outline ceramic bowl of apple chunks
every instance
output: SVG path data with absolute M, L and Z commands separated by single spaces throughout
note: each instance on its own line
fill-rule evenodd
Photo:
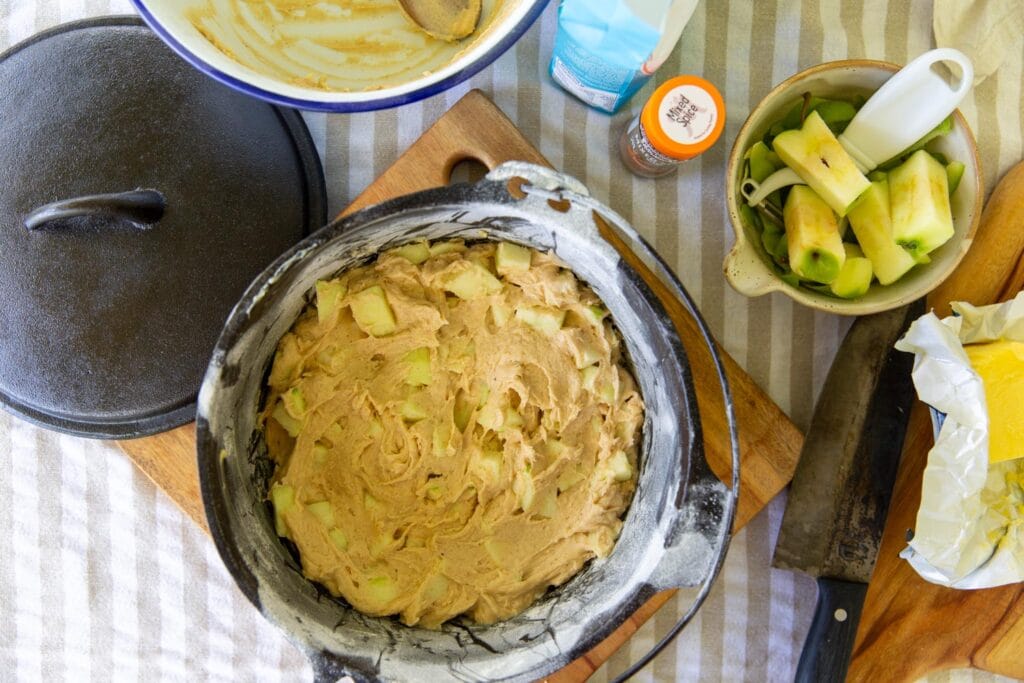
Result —
M 819 65 L 797 74 L 774 88 L 752 111 L 734 143 L 727 172 L 727 203 L 736 241 L 725 261 L 725 276 L 736 290 L 750 297 L 778 291 L 809 307 L 845 315 L 864 315 L 891 309 L 920 298 L 939 285 L 955 268 L 969 247 L 980 218 L 983 190 L 975 138 L 958 109 L 911 147 L 867 174 L 861 173 L 837 140 L 862 105 L 900 67 L 881 61 L 847 60 Z M 750 206 L 743 194 L 744 183 L 759 182 L 788 166 L 805 182 L 773 191 L 760 206 Z

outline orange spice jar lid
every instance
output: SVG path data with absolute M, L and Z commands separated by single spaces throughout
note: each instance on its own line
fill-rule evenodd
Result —
M 719 91 L 709 82 L 697 76 L 685 75 L 672 78 L 657 88 L 642 109 L 640 118 L 644 131 L 653 147 L 662 154 L 680 160 L 692 158 L 708 150 L 720 138 L 725 122 L 725 104 Z

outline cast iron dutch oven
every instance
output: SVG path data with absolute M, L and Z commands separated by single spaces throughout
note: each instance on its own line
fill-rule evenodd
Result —
M 198 454 L 202 493 L 209 526 L 221 556 L 247 598 L 309 655 L 319 680 L 333 680 L 347 674 L 358 680 L 535 680 L 569 663 L 606 637 L 656 591 L 674 587 L 695 587 L 696 597 L 687 619 L 704 598 L 725 557 L 735 506 L 739 467 L 733 430 L 733 486 L 727 488 L 710 472 L 704 455 L 700 423 L 688 360 L 675 329 L 657 297 L 597 230 L 595 211 L 690 308 L 703 332 L 708 333 L 684 289 L 639 235 L 618 215 L 589 197 L 581 183 L 538 166 L 516 162 L 498 167 L 479 183 L 429 190 L 377 205 L 328 225 L 280 257 L 249 288 L 232 313 L 219 340 L 200 391 L 197 421 Z M 593 561 L 568 583 L 550 591 L 521 615 L 487 627 L 457 619 L 436 630 L 408 627 L 393 618 L 366 617 L 303 576 L 298 561 L 276 536 L 266 491 L 273 469 L 255 422 L 268 370 L 279 340 L 310 301 L 315 281 L 368 261 L 381 251 L 413 240 L 451 238 L 508 240 L 555 253 L 603 299 L 621 333 L 646 406 L 638 486 L 615 549 L 607 559 Z M 719 364 L 729 426 L 734 430 L 728 393 Z
M 134 438 L 168 430 L 193 420 L 196 396 L 210 353 L 227 316 L 249 282 L 286 249 L 327 221 L 327 199 L 319 156 L 300 114 L 244 96 L 200 74 L 179 58 L 137 17 L 100 17 L 57 26 L 33 36 L 0 54 L 0 406 L 21 418 L 52 430 L 94 438 Z

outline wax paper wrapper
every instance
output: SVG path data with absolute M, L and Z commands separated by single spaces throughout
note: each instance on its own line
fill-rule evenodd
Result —
M 916 354 L 913 378 L 920 399 L 945 416 L 928 459 L 922 482 L 922 498 L 912 539 L 901 555 L 929 582 L 961 589 L 977 589 L 1024 581 L 1024 457 L 991 465 L 988 461 L 988 422 L 983 383 L 972 368 L 962 346 L 1004 339 L 1024 342 L 1024 292 L 1013 300 L 999 305 L 976 307 L 963 303 L 952 304 L 956 315 L 940 320 L 931 312 L 916 321 L 895 348 Z

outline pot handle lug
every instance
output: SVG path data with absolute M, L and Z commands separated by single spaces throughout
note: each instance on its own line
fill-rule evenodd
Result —
M 699 585 L 706 577 L 715 573 L 717 569 L 714 565 L 722 540 L 728 537 L 732 517 L 729 513 L 731 491 L 708 469 L 702 453 L 694 462 L 687 480 L 685 496 L 677 511 L 678 520 L 666 539 L 664 554 L 648 580 L 649 584 L 658 591 Z
M 166 200 L 163 194 L 153 189 L 138 189 L 124 192 L 83 196 L 59 201 L 40 206 L 27 215 L 24 221 L 25 228 L 32 231 L 62 227 L 64 219 L 83 217 L 97 217 L 113 219 L 115 225 L 125 221 L 138 230 L 147 230 L 162 218 L 166 205 Z
M 695 302 L 663 259 L 647 247 L 650 258 L 641 260 L 685 308 L 694 322 L 714 364 L 718 388 L 722 395 L 724 416 L 730 439 L 731 472 L 723 484 L 712 472 L 704 454 L 703 443 L 697 442 L 692 449 L 686 488 L 674 503 L 678 510 L 677 520 L 667 534 L 665 552 L 647 580 L 649 587 L 656 590 L 678 587 L 691 587 L 686 596 L 689 603 L 684 614 L 650 650 L 636 660 L 615 679 L 615 683 L 627 680 L 645 666 L 667 646 L 691 620 L 708 595 L 721 569 L 730 540 L 740 487 L 740 452 L 735 412 L 723 361 L 709 327 L 700 314 Z M 646 244 L 641 236 L 619 215 L 594 205 L 594 211 L 632 248 L 631 244 Z
M 519 161 L 511 161 L 498 165 L 486 175 L 486 180 L 498 182 L 506 182 L 516 178 L 521 178 L 529 183 L 533 187 L 553 193 L 571 192 L 576 195 L 589 196 L 589 192 L 586 186 L 574 177 L 536 164 Z
M 343 679 L 350 679 L 356 683 L 372 683 L 380 679 L 377 676 L 362 670 L 353 668 L 348 664 L 326 651 L 307 653 L 313 672 L 314 683 L 336 683 Z

